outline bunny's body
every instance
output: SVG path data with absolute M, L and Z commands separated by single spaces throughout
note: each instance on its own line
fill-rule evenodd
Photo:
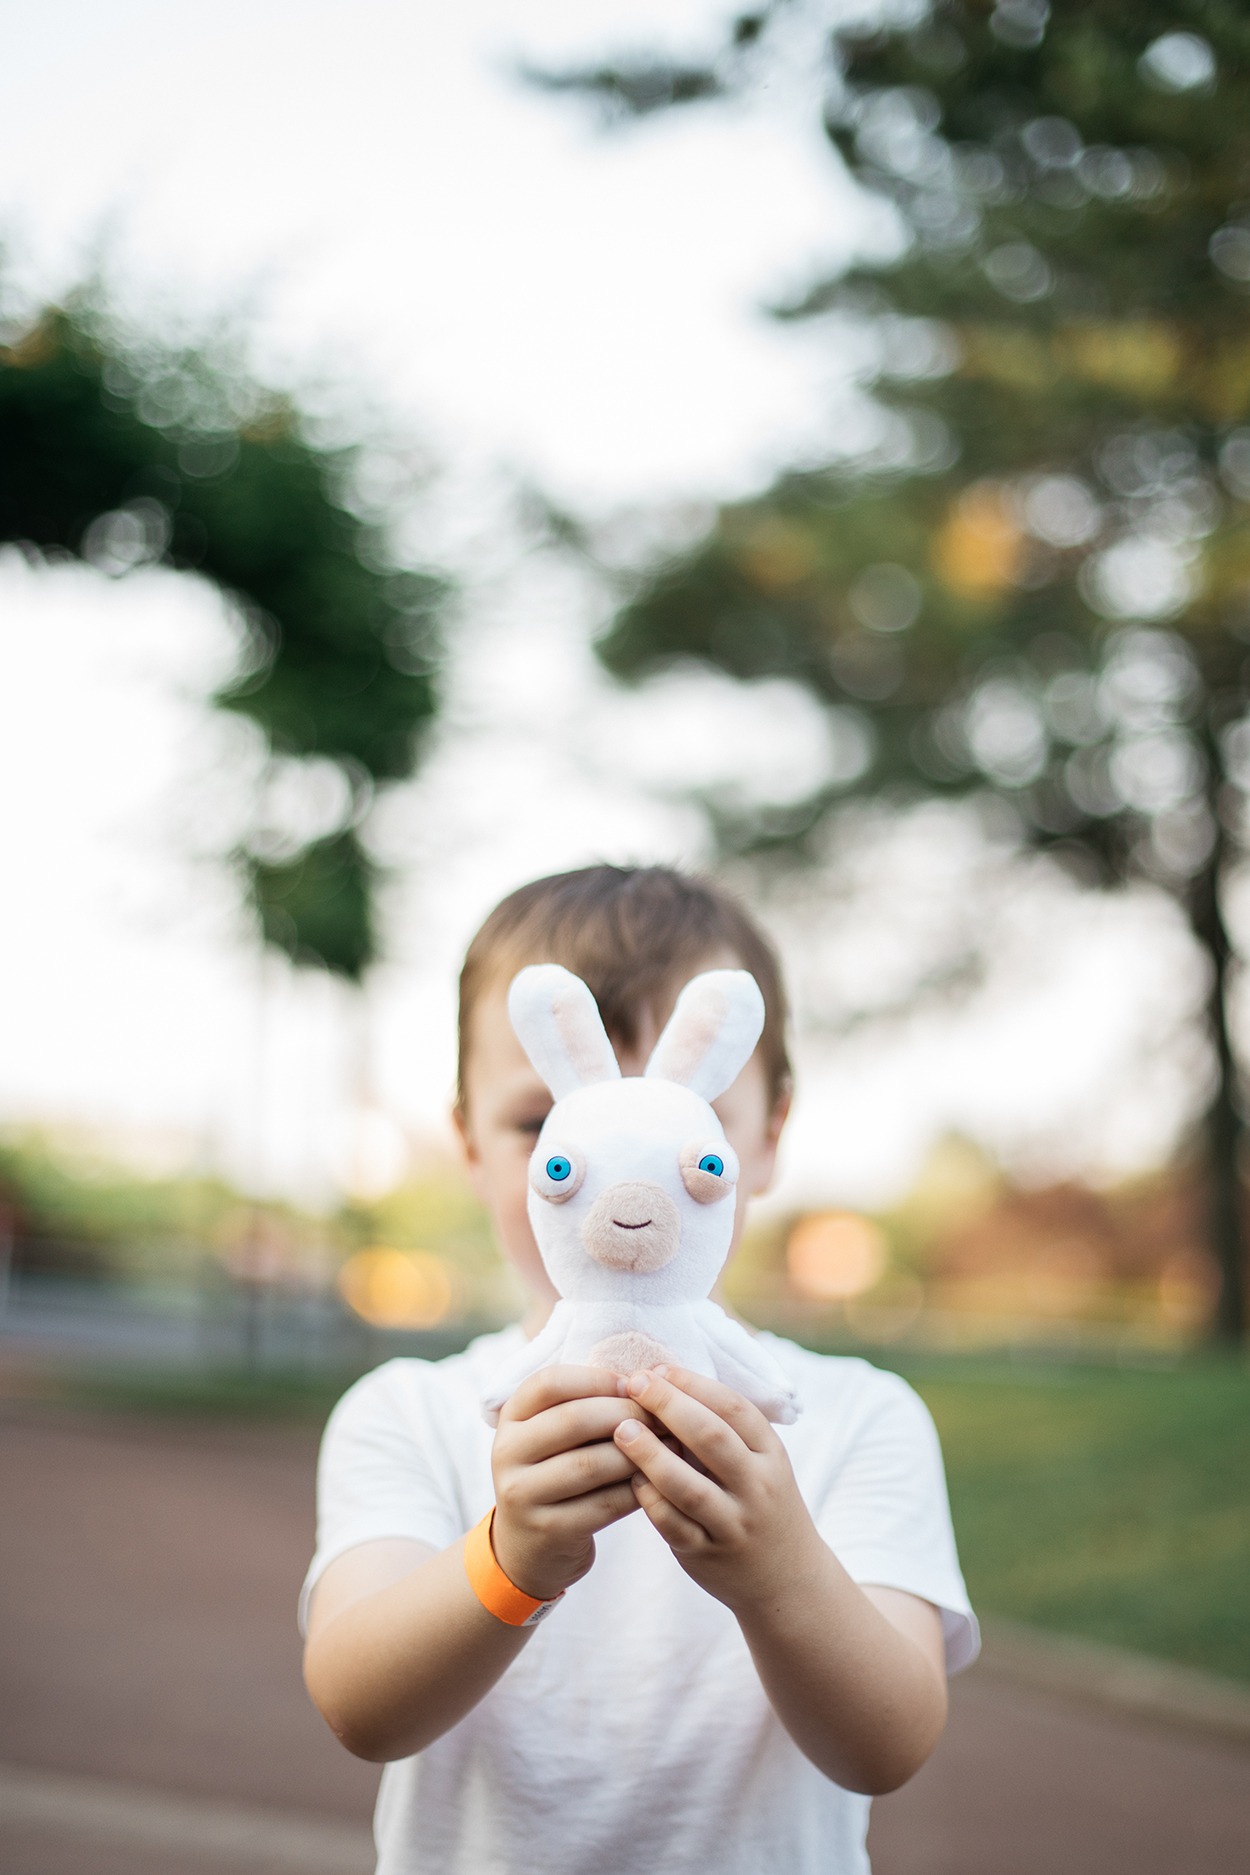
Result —
M 560 1298 L 542 1332 L 498 1374 L 483 1407 L 492 1424 L 508 1396 L 530 1374 L 556 1361 L 605 1367 L 624 1375 L 664 1361 L 721 1380 L 750 1398 L 769 1418 L 787 1424 L 795 1418 L 796 1399 L 778 1364 L 708 1296 L 730 1249 L 738 1165 L 710 1102 L 733 1082 L 753 1050 L 764 1014 L 755 980 L 742 971 L 709 971 L 687 985 L 642 1077 L 623 1078 L 590 992 L 580 980 L 556 965 L 523 969 L 512 985 L 508 1011 L 533 1064 L 557 1096 L 531 1159 L 528 1212 L 545 1266 Z

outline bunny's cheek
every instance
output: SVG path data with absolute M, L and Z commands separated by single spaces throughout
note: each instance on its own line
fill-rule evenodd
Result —
M 660 1186 L 638 1182 L 613 1185 L 600 1194 L 582 1222 L 580 1237 L 588 1254 L 607 1268 L 641 1274 L 660 1270 L 676 1256 L 681 1234 L 681 1219 L 675 1203 Z
M 697 1169 L 687 1170 L 683 1166 L 682 1171 L 683 1183 L 692 1198 L 703 1205 L 719 1203 L 734 1191 L 734 1181 L 722 1175 L 717 1175 Z

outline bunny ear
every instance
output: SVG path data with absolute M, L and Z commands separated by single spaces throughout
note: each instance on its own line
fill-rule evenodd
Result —
M 765 1010 L 762 995 L 753 977 L 743 970 L 717 970 L 698 975 L 685 986 L 644 1070 L 647 1077 L 665 1079 L 684 1085 L 710 1102 L 730 1087 L 749 1059 L 763 1029 Z
M 508 994 L 508 1011 L 514 1029 L 528 1057 L 557 1100 L 582 1086 L 620 1078 L 620 1069 L 591 991 L 582 980 L 557 964 L 525 966 L 513 979 Z

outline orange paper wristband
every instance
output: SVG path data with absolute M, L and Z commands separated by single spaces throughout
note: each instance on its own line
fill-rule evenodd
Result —
M 546 1616 L 562 1596 L 547 1600 L 532 1597 L 514 1585 L 499 1564 L 494 1553 L 491 1538 L 495 1506 L 484 1517 L 465 1538 L 464 1562 L 470 1584 L 482 1605 L 493 1615 L 507 1625 L 518 1627 L 534 1626 Z

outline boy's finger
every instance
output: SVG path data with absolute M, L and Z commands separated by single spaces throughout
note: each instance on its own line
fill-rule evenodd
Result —
M 525 1493 L 527 1500 L 535 1504 L 552 1505 L 561 1504 L 589 1493 L 628 1480 L 634 1461 L 609 1438 L 602 1442 L 562 1452 L 533 1467 L 526 1476 Z
M 562 1528 L 568 1533 L 579 1537 L 593 1536 L 600 1530 L 634 1512 L 640 1508 L 633 1484 L 627 1480 L 571 1500 L 560 1506 Z
M 598 1396 L 619 1397 L 619 1376 L 610 1370 L 565 1364 L 543 1368 L 522 1382 L 501 1410 L 500 1420 L 523 1420 L 562 1402 Z
M 721 1382 L 676 1366 L 660 1369 L 660 1376 L 707 1406 L 730 1425 L 753 1451 L 764 1452 L 770 1449 L 776 1438 L 774 1430 L 760 1409 L 741 1394 Z
M 629 1395 L 661 1421 L 716 1479 L 730 1486 L 743 1475 L 752 1455 L 751 1450 L 736 1429 L 717 1413 L 685 1391 L 650 1371 L 629 1377 Z
M 655 1425 L 637 1401 L 595 1396 L 588 1399 L 562 1402 L 535 1415 L 524 1422 L 524 1432 L 515 1436 L 523 1441 L 526 1462 L 539 1462 L 558 1453 L 566 1452 L 595 1441 L 610 1441 L 617 1425 L 626 1417 L 635 1417 Z
M 710 1535 L 721 1526 L 726 1502 L 725 1494 L 715 1480 L 694 1469 L 652 1433 L 633 1422 L 623 1422 L 616 1436 L 633 1467 L 650 1482 L 667 1502 Z
M 708 1541 L 708 1536 L 703 1527 L 686 1516 L 667 1500 L 649 1480 L 638 1473 L 633 1486 L 637 1502 L 657 1530 L 675 1551 L 692 1551 Z

